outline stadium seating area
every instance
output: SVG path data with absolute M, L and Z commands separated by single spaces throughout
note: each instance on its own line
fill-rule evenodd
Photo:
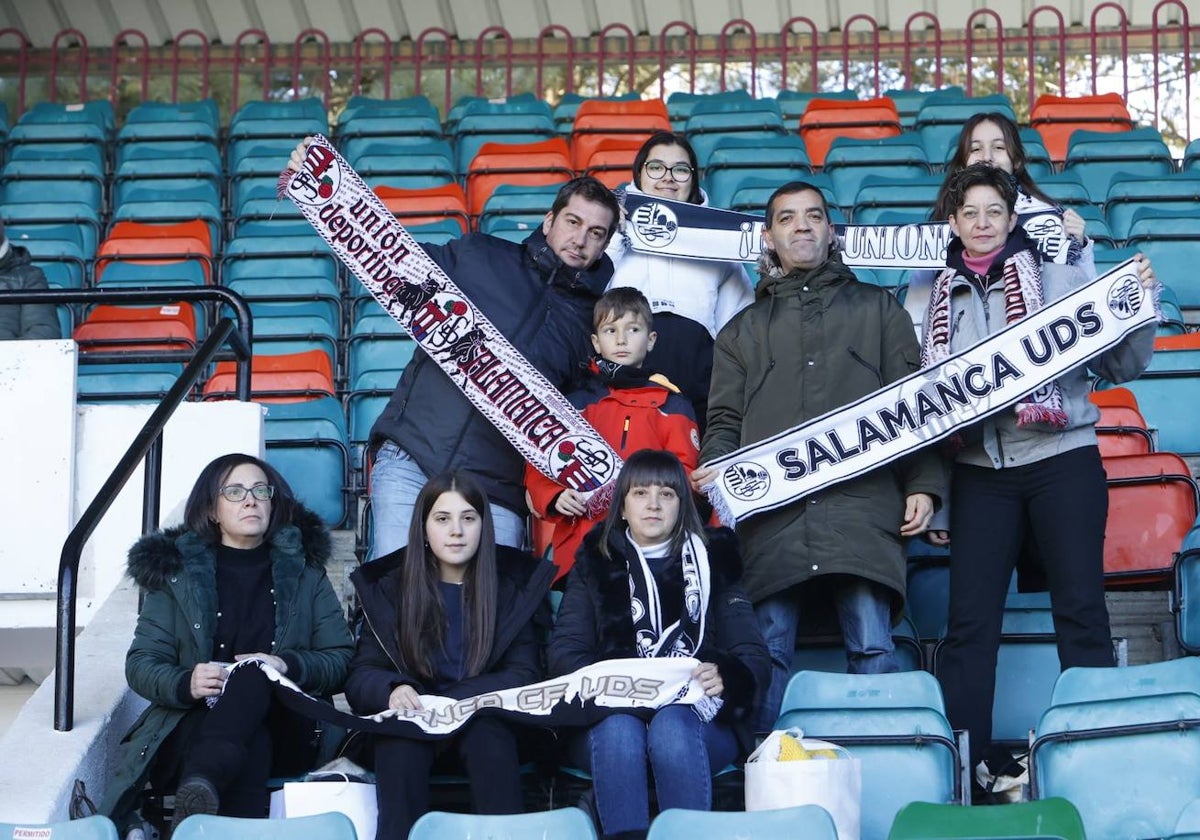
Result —
M 1014 111 L 1004 96 L 966 98 L 958 87 L 934 91 L 895 91 L 875 100 L 784 92 L 776 99 L 755 99 L 743 92 L 671 95 L 669 101 L 568 96 L 554 108 L 526 93 L 500 101 L 465 96 L 443 120 L 425 97 L 390 100 L 353 97 L 332 125 L 318 100 L 246 103 L 223 128 L 213 100 L 176 104 L 146 102 L 131 110 L 120 129 L 107 101 L 74 106 L 39 103 L 20 116 L 8 133 L 0 179 L 0 213 L 13 240 L 29 248 L 55 289 L 221 284 L 247 298 L 254 316 L 257 399 L 279 404 L 267 418 L 271 459 L 309 491 L 309 501 L 334 525 L 348 520 L 352 495 L 366 486 L 360 458 L 371 424 L 411 354 L 412 344 L 376 307 L 289 202 L 276 199 L 276 179 L 290 149 L 305 134 L 326 133 L 420 241 L 442 243 L 473 229 L 520 241 L 541 221 L 559 184 L 578 172 L 592 173 L 614 186 L 625 182 L 636 148 L 653 130 L 684 130 L 699 154 L 706 189 L 714 205 L 760 213 L 771 190 L 786 179 L 807 178 L 823 188 L 835 209 L 835 221 L 892 223 L 924 220 L 962 122 L 980 110 Z M 1109 96 L 1073 98 L 1041 97 L 1024 134 L 1033 170 L 1048 191 L 1086 215 L 1102 267 L 1141 249 L 1150 255 L 1172 291 L 1165 303 L 1173 318 L 1161 331 L 1186 342 L 1186 315 L 1200 307 L 1200 284 L 1188 269 L 1200 256 L 1200 234 L 1193 221 L 1200 199 L 1195 142 L 1178 166 L 1156 129 L 1134 126 L 1122 102 Z M 193 347 L 216 312 L 167 303 L 146 309 L 60 306 L 60 321 L 87 354 Z M 1166 343 L 1146 377 L 1133 386 L 1145 417 L 1141 434 L 1122 419 L 1105 441 L 1125 454 L 1147 454 L 1140 447 L 1200 455 L 1200 431 L 1185 413 L 1169 411 L 1167 402 L 1200 387 L 1200 362 L 1191 346 Z M 180 364 L 107 359 L 81 368 L 80 393 L 84 400 L 140 400 L 164 393 Z M 903 294 L 905 273 L 877 269 L 863 277 Z M 219 368 L 197 398 L 223 398 L 231 391 Z

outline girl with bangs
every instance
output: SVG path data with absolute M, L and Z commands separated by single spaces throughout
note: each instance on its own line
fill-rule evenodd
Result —
M 727 529 L 706 530 L 695 506 L 684 469 L 675 455 L 667 451 L 641 450 L 632 455 L 621 470 L 608 516 L 586 536 L 568 580 L 549 647 L 548 664 L 552 675 L 566 674 L 602 660 L 641 657 L 693 657 L 700 662 L 692 676 L 705 690 L 707 702 L 695 706 L 667 705 L 646 718 L 633 712 L 614 712 L 573 740 L 571 761 L 590 770 L 602 835 L 611 838 L 643 838 L 649 826 L 648 768 L 652 771 L 659 808 L 711 809 L 711 775 L 737 758 L 742 741 L 738 733 L 769 673 L 769 658 L 751 606 L 740 584 L 741 567 L 734 534 Z

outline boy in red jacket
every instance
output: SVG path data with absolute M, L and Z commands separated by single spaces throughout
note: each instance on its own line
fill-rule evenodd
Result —
M 570 402 L 623 459 L 639 449 L 661 449 L 673 452 L 689 472 L 698 464 L 699 436 L 691 404 L 666 377 L 640 367 L 655 342 L 650 305 L 640 290 L 619 286 L 606 292 L 594 305 L 592 344 L 598 356 L 590 364 L 591 376 L 584 387 L 568 396 Z M 528 501 L 536 516 L 554 525 L 551 540 L 553 562 L 558 566 L 556 581 L 565 576 L 574 563 L 577 548 L 596 521 L 588 517 L 583 495 L 560 486 L 527 464 L 526 479 Z

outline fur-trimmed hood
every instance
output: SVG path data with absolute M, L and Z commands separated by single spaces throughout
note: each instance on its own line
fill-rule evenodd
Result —
M 142 589 L 153 590 L 164 588 L 171 577 L 182 571 L 190 558 L 208 552 L 212 547 L 184 526 L 180 525 L 143 535 L 135 543 L 128 552 L 127 573 Z M 305 565 L 323 569 L 333 552 L 330 534 L 318 515 L 297 501 L 292 524 L 280 529 L 271 540 L 272 553 L 303 557 Z

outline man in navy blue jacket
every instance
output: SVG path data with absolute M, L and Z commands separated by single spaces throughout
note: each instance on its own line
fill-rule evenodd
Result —
M 612 276 L 613 267 L 604 250 L 619 220 L 619 206 L 613 193 L 595 178 L 579 177 L 563 185 L 541 227 L 519 244 L 485 234 L 468 234 L 445 245 L 425 247 L 429 255 L 521 354 L 561 391 L 569 391 L 590 353 L 591 309 Z M 451 470 L 467 470 L 481 483 L 489 498 L 498 543 L 520 547 L 525 537 L 524 460 L 427 354 L 418 349 L 401 377 L 391 399 L 372 428 L 370 445 L 374 455 L 371 489 L 374 524 L 372 559 L 406 546 L 415 497 L 429 476 Z

